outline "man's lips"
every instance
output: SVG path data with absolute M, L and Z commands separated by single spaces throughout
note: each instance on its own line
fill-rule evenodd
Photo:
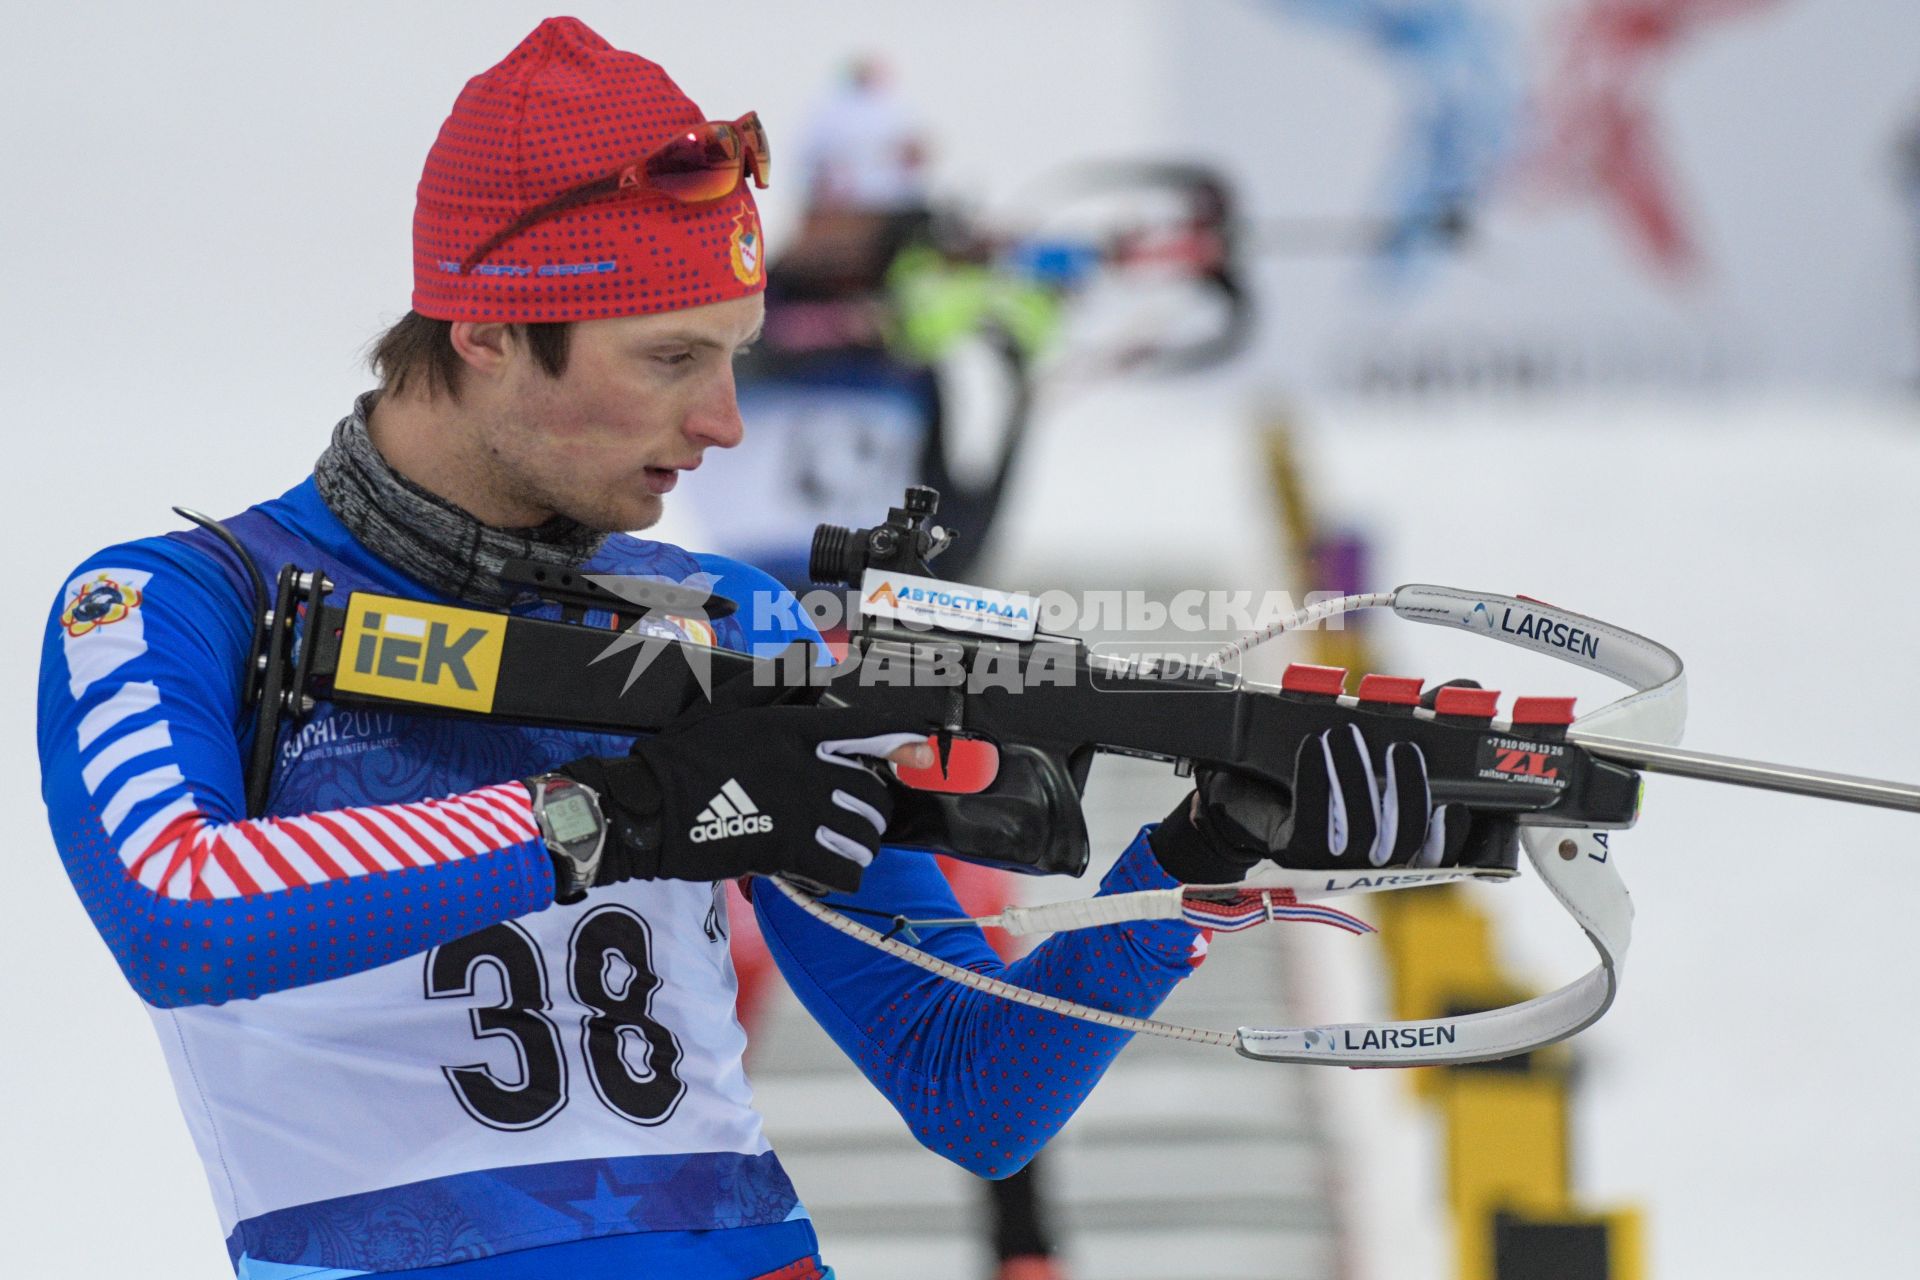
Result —
M 700 464 L 699 459 L 691 463 L 677 466 L 665 467 L 648 466 L 644 468 L 648 488 L 655 496 L 667 494 L 676 486 L 679 472 L 695 470 Z

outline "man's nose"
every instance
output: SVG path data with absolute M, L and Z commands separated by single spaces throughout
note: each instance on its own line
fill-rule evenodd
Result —
M 732 367 L 725 366 L 716 382 L 694 407 L 685 424 L 685 430 L 690 439 L 705 446 L 731 449 L 744 439 L 744 424 L 740 413 Z

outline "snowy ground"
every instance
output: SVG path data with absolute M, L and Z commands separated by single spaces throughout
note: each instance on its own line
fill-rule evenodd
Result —
M 1420 580 L 1530 593 L 1640 629 L 1675 646 L 1691 666 L 1694 746 L 1894 777 L 1920 778 L 1920 685 L 1907 654 L 1920 622 L 1920 598 L 1909 587 L 1920 464 L 1920 416 L 1908 409 L 1729 403 L 1692 409 L 1523 407 L 1327 413 L 1301 425 L 1322 504 L 1374 530 L 1379 583 Z M 1909 1208 L 1920 1187 L 1920 1105 L 1910 1084 L 1920 1033 L 1904 1014 L 1913 912 L 1920 899 L 1920 818 L 1654 779 L 1643 829 L 1618 842 L 1640 914 L 1625 992 L 1615 1012 L 1580 1040 L 1587 1067 L 1577 1109 L 1576 1185 L 1591 1204 L 1635 1203 L 1648 1210 L 1655 1277 L 1920 1274 L 1920 1230 Z M 112 1272 L 136 1258 L 153 1277 L 217 1275 L 224 1265 L 206 1193 L 147 1023 L 79 910 L 36 815 L 30 682 L 45 600 L 91 543 L 125 529 L 165 527 L 164 504 L 203 490 L 290 481 L 300 447 L 279 447 L 279 476 L 136 466 L 95 466 L 83 484 L 15 473 L 14 528 L 33 532 L 16 551 L 7 583 L 21 601 L 0 648 L 20 673 L 6 689 L 5 761 L 24 818 L 0 935 L 10 1012 L 0 1084 L 9 1096 L 0 1180 L 11 1260 L 26 1274 Z M 1176 581 L 1261 587 L 1279 579 L 1244 407 L 1194 387 L 1165 386 L 1079 401 L 1039 437 L 998 560 L 1005 581 Z M 1399 672 L 1481 675 L 1513 692 L 1561 692 L 1567 670 L 1417 627 L 1381 636 Z M 1515 968 L 1540 982 L 1560 982 L 1588 965 L 1582 942 L 1535 885 L 1489 893 Z M 1412 1230 L 1375 1245 L 1379 1277 L 1442 1275 L 1431 1232 Z M 1371 1106 L 1385 1095 L 1378 1073 L 1330 1073 L 1329 1093 Z M 1431 1168 L 1401 1168 L 1393 1204 L 1406 1213 L 1405 1187 L 1432 1186 Z M 1419 1159 L 1418 1135 L 1393 1148 Z

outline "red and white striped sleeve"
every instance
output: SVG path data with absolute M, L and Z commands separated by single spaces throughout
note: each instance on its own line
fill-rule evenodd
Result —
M 522 783 L 507 781 L 440 798 L 330 809 L 288 816 L 244 818 L 238 682 L 250 639 L 244 612 L 215 568 L 191 551 L 157 539 L 114 548 L 75 576 L 54 606 L 42 662 L 39 730 L 44 792 L 56 843 L 81 899 L 136 990 L 152 1004 L 172 1006 L 252 996 L 371 968 L 553 904 L 552 868 Z
M 149 841 L 130 841 L 119 850 L 130 876 L 159 895 L 179 899 L 229 899 L 345 879 L 427 867 L 506 852 L 539 838 L 526 788 L 517 782 L 487 787 L 461 795 L 409 804 L 358 807 L 293 816 L 212 823 L 183 795 L 183 805 Z

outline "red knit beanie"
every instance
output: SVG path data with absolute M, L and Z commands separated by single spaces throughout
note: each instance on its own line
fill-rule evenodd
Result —
M 764 247 L 755 205 L 745 180 L 733 194 L 706 204 L 684 204 L 654 192 L 630 189 L 541 220 L 494 249 L 479 266 L 462 274 L 461 261 L 523 212 L 575 186 L 608 176 L 659 147 L 678 131 L 708 118 L 656 64 L 613 47 L 577 19 L 562 17 L 545 20 L 500 63 L 467 83 L 428 156 L 418 191 L 414 224 L 414 311 L 436 319 L 494 322 L 566 321 L 669 311 L 744 297 L 764 289 Z

